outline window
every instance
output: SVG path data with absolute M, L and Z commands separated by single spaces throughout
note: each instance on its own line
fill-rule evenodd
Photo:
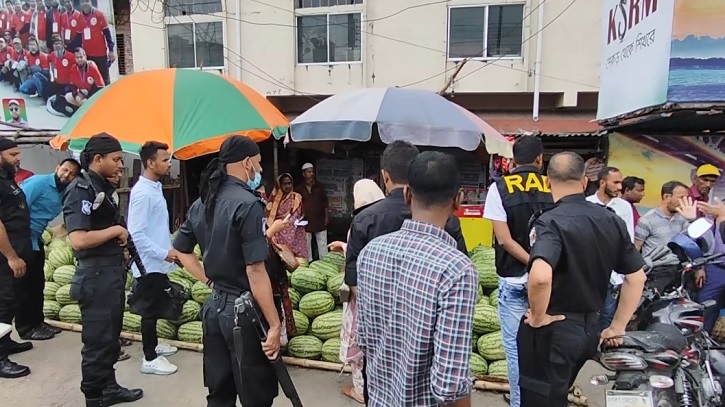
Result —
M 121 33 L 116 33 L 116 42 L 117 60 L 119 75 L 123 76 L 127 74 L 126 47 L 125 34 Z
M 455 7 L 449 9 L 449 26 L 448 59 L 475 58 L 521 57 L 522 53 L 523 19 L 523 5 L 518 4 L 498 5 L 471 7 Z
M 192 68 L 223 67 L 225 60 L 224 56 L 223 29 L 221 22 L 172 24 L 167 26 L 168 55 L 169 67 L 186 68 Z
M 297 17 L 297 42 L 298 64 L 361 62 L 361 13 L 350 13 L 348 14 L 337 14 L 302 16 Z
M 363 0 L 295 0 L 295 8 L 304 8 L 325 7 L 329 7 L 349 5 L 363 4 Z
M 206 14 L 222 12 L 222 0 L 167 0 L 166 5 L 166 16 L 183 16 L 197 14 Z

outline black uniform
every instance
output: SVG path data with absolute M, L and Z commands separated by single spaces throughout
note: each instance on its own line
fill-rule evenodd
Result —
M 207 222 L 204 203 L 199 199 L 190 206 L 187 218 L 175 237 L 174 248 L 183 253 L 192 253 L 195 245 L 199 243 L 203 256 L 205 273 L 214 284 L 214 289 L 210 298 L 204 305 L 201 312 L 203 330 L 204 360 L 204 383 L 209 393 L 207 397 L 208 407 L 226 407 L 235 405 L 237 395 L 243 407 L 270 407 L 278 393 L 278 382 L 275 371 L 263 351 L 260 340 L 253 326 L 242 326 L 241 375 L 236 359 L 233 332 L 235 325 L 234 301 L 243 293 L 251 290 L 245 267 L 267 260 L 269 254 L 266 233 L 264 205 L 247 184 L 233 177 L 227 177 L 219 187 L 213 218 Z M 241 325 L 247 320 L 240 320 Z
M 624 275 L 639 271 L 644 264 L 642 257 L 632 244 L 624 222 L 612 211 L 586 201 L 583 193 L 563 197 L 554 208 L 542 214 L 535 222 L 530 234 L 532 245 L 529 267 L 537 258 L 546 261 L 553 269 L 552 291 L 548 311 L 548 315 L 564 315 L 565 319 L 540 328 L 533 328 L 521 322 L 518 336 L 518 345 L 522 407 L 566 407 L 568 391 L 585 362 L 595 353 L 599 338 L 599 311 L 603 307 L 612 269 Z
M 546 210 L 552 207 L 554 203 L 544 177 L 536 167 L 527 165 L 515 168 L 511 173 L 496 181 L 496 185 L 506 214 L 507 224 L 513 239 L 528 252 L 530 247 L 529 234 L 530 229 L 528 223 L 532 215 L 541 210 Z M 496 269 L 499 276 L 504 277 L 520 277 L 526 273 L 526 265 L 522 263 L 511 255 L 496 241 L 494 246 L 496 257 Z
M 32 248 L 30 230 L 30 214 L 25 195 L 18 185 L 14 182 L 14 174 L 0 168 L 0 218 L 5 228 L 9 240 L 17 255 L 26 262 L 26 268 L 32 254 Z M 18 297 L 27 295 L 19 289 L 21 285 L 21 279 L 15 278 L 6 258 L 0 253 L 0 323 L 12 324 L 17 312 Z M 10 334 L 0 339 L 0 361 L 10 354 L 14 353 L 16 344 L 10 339 Z
M 81 389 L 88 400 L 101 397 L 105 389 L 117 387 L 114 368 L 120 351 L 119 339 L 122 327 L 125 296 L 126 271 L 123 248 L 113 239 L 93 248 L 84 250 L 73 250 L 78 263 L 76 272 L 71 282 L 70 296 L 79 302 L 83 327 L 82 336 L 82 376 Z M 63 211 L 66 227 L 69 233 L 80 230 L 84 231 L 103 230 L 116 224 L 118 208 L 110 198 L 115 189 L 108 181 L 93 171 L 87 171 L 93 187 L 82 177 L 77 177 L 63 192 Z M 92 209 L 96 196 L 93 186 L 99 191 L 104 192 L 107 197 L 99 207 Z

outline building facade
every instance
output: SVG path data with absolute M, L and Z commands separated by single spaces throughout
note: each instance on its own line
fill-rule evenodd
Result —
M 378 86 L 408 86 L 438 91 L 444 87 L 462 61 L 467 60 L 448 90 L 458 93 L 534 93 L 538 35 L 541 35 L 540 93 L 558 94 L 558 107 L 576 107 L 579 94 L 598 91 L 600 8 L 588 2 L 568 1 L 545 2 L 538 0 L 398 0 L 394 1 L 352 0 L 171 0 L 164 2 L 139 0 L 130 13 L 134 71 L 169 67 L 213 69 L 238 78 L 269 97 L 301 94 L 328 95 L 355 88 Z M 539 11 L 543 9 L 543 25 L 539 27 Z

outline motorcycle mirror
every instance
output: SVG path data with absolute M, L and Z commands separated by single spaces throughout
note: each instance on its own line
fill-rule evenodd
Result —
M 717 302 L 714 300 L 707 300 L 700 304 L 705 308 L 703 309 L 708 309 L 717 305 Z
M 711 229 L 713 225 L 708 219 L 704 218 L 700 218 L 690 224 L 687 230 L 687 234 L 692 238 L 695 239 L 702 237 L 705 233 Z

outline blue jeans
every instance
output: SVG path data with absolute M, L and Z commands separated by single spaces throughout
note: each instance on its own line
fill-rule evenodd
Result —
M 618 294 L 614 287 L 610 284 L 605 298 L 605 302 L 603 307 L 600 313 L 600 332 L 609 327 L 611 324 L 618 305 L 618 295 L 616 299 L 614 294 Z
M 720 310 L 725 304 L 725 268 L 714 265 L 708 265 L 706 268 L 706 278 L 704 283 L 697 296 L 697 301 L 700 303 L 710 300 L 715 300 L 717 305 L 705 311 L 703 329 L 711 333 L 719 316 Z
M 511 407 L 520 407 L 520 398 L 518 357 L 517 340 L 519 326 L 529 306 L 528 302 L 527 289 L 525 284 L 513 284 L 507 282 L 500 277 L 499 282 L 498 310 L 501 327 L 504 351 L 506 355 L 508 370 L 508 377 L 510 385 Z
M 43 89 L 45 82 L 45 78 L 39 74 L 35 74 L 23 82 L 19 88 L 20 92 L 28 95 L 32 95 L 36 93 L 36 91 L 39 96 L 43 96 Z

